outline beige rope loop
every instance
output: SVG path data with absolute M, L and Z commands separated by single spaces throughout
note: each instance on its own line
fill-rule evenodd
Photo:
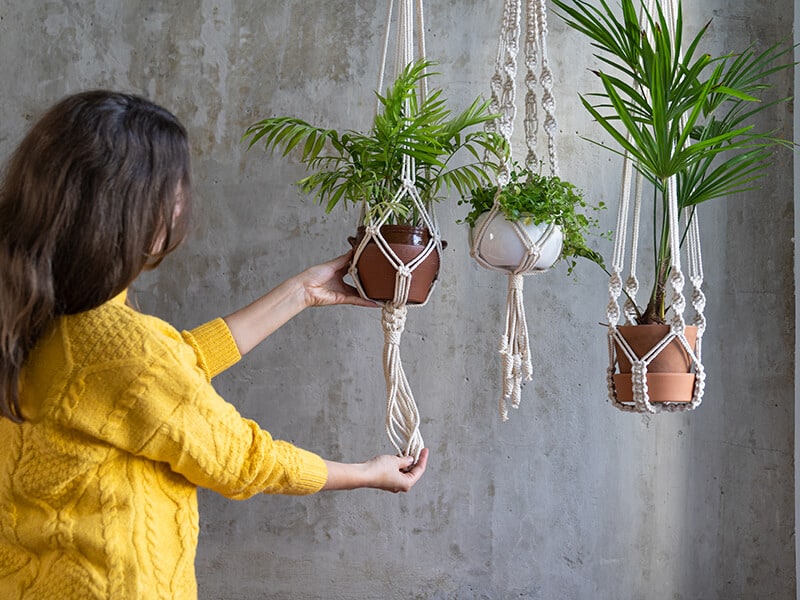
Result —
M 392 444 L 399 454 L 412 456 L 417 460 L 424 445 L 419 429 L 420 416 L 400 361 L 399 347 L 407 316 L 407 306 L 385 303 L 382 312 L 382 323 L 385 337 L 384 350 L 384 372 L 387 388 L 386 432 Z

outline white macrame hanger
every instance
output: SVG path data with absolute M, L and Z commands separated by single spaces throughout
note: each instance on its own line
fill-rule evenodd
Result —
M 501 163 L 497 178 L 497 196 L 488 217 L 473 232 L 471 243 L 471 254 L 482 267 L 509 273 L 505 328 L 499 346 L 502 362 L 502 394 L 499 404 L 499 413 L 503 421 L 508 420 L 508 402 L 514 408 L 520 407 L 522 383 L 532 379 L 532 366 L 523 294 L 523 276 L 546 272 L 537 266 L 544 245 L 555 235 L 556 225 L 550 224 L 538 240 L 531 239 L 526 230 L 517 223 L 512 226 L 525 250 L 523 258 L 515 268 L 503 268 L 490 264 L 480 253 L 481 244 L 494 220 L 505 218 L 500 209 L 498 199 L 503 187 L 509 182 L 512 159 Z M 552 93 L 553 79 L 548 60 L 546 40 L 548 34 L 545 0 L 526 0 L 524 5 L 526 34 L 524 51 L 526 94 L 524 103 L 525 111 L 523 123 L 527 148 L 526 167 L 532 170 L 539 167 L 539 159 L 537 155 L 539 119 L 537 85 L 542 87 L 541 103 L 545 114 L 543 129 L 547 136 L 547 156 L 551 175 L 558 175 L 558 163 L 554 138 L 557 127 L 555 116 L 555 102 Z M 502 13 L 500 38 L 494 73 L 490 81 L 492 112 L 500 115 L 496 122 L 487 123 L 487 129 L 500 133 L 511 147 L 516 115 L 517 64 L 523 7 L 520 0 L 505 0 Z
M 680 239 L 676 177 L 669 178 L 667 185 L 667 217 L 669 225 L 671 258 L 669 283 L 672 294 L 671 301 L 672 316 L 668 333 L 640 358 L 618 330 L 620 315 L 619 298 L 623 291 L 622 280 L 630 200 L 633 196 L 633 214 L 630 273 L 624 285 L 626 297 L 623 307 L 626 324 L 634 324 L 636 316 L 636 295 L 640 286 L 636 275 L 643 177 L 625 152 L 618 210 L 607 310 L 609 365 L 607 372 L 608 395 L 612 405 L 623 411 L 656 414 L 662 412 L 681 412 L 695 409 L 702 401 L 705 384 L 705 374 L 701 359 L 702 337 L 706 327 L 704 312 L 705 297 L 702 291 L 703 274 L 697 209 L 685 212 L 685 219 L 688 271 L 692 287 L 692 304 L 695 314 L 693 325 L 697 326 L 697 339 L 694 349 L 688 341 L 685 333 L 686 323 L 684 318 L 685 298 L 683 294 L 684 278 L 681 268 Z M 696 378 L 691 402 L 651 402 L 647 382 L 648 364 L 674 340 L 682 346 L 690 360 Z M 631 362 L 633 403 L 619 402 L 613 377 L 618 363 L 617 348 Z M 667 0 L 662 5 L 667 22 L 674 28 L 677 14 L 677 0 Z M 652 16 L 656 8 L 655 0 L 649 0 L 648 11 Z M 635 185 L 632 178 L 635 170 L 637 175 Z
M 377 220 L 363 203 L 359 223 L 365 225 L 365 234 L 355 248 L 349 273 L 361 297 L 368 298 L 358 274 L 358 261 L 367 245 L 373 241 L 396 271 L 394 298 L 382 304 L 382 322 L 384 333 L 384 346 L 383 359 L 387 393 L 386 432 L 392 444 L 400 455 L 412 455 L 416 461 L 425 445 L 419 429 L 420 415 L 400 359 L 400 343 L 408 308 L 427 304 L 435 286 L 435 280 L 424 301 L 418 304 L 407 304 L 413 271 L 435 251 L 442 260 L 442 241 L 432 204 L 421 199 L 415 183 L 415 166 L 413 158 L 405 154 L 401 166 L 401 184 L 393 197 L 393 202 L 410 200 L 430 234 L 428 242 L 421 253 L 408 263 L 404 263 L 392 249 L 381 233 L 381 228 L 394 215 L 391 211 L 384 213 Z M 395 74 L 399 75 L 405 67 L 415 61 L 413 42 L 417 38 L 419 59 L 425 59 L 423 0 L 400 0 L 397 18 Z M 394 2 L 390 0 L 384 42 L 378 89 L 382 92 L 387 58 Z M 427 94 L 427 85 L 423 77 L 420 94 L 422 100 Z

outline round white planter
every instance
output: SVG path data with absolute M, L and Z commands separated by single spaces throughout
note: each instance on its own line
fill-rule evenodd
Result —
M 474 250 L 488 263 L 494 267 L 508 269 L 516 269 L 524 259 L 526 250 L 525 244 L 515 229 L 514 224 L 506 220 L 502 213 L 495 213 L 484 234 L 479 247 Z M 559 258 L 563 242 L 563 237 L 560 227 L 556 226 L 555 232 L 542 244 L 542 237 L 548 229 L 548 223 L 543 223 L 538 225 L 531 223 L 526 225 L 520 221 L 521 227 L 525 230 L 531 241 L 541 246 L 541 254 L 534 267 L 536 271 L 549 269 Z M 474 228 L 470 229 L 470 242 L 474 244 L 474 237 L 491 213 L 486 211 L 478 217 Z

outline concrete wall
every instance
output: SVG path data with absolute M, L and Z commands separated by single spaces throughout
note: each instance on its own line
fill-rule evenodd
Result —
M 703 228 L 709 327 L 705 337 L 706 397 L 699 411 L 684 415 L 636 416 L 616 412 L 604 399 L 606 277 L 590 264 L 580 265 L 575 281 L 563 269 L 526 280 L 526 306 L 533 347 L 535 379 L 523 389 L 523 404 L 504 425 L 497 417 L 498 355 L 506 282 L 501 275 L 480 269 L 469 259 L 465 228 L 454 222 L 466 212 L 453 201 L 438 208 L 444 236 L 450 242 L 436 295 L 425 309 L 411 310 L 403 344 L 403 359 L 423 417 L 423 434 L 432 454 L 427 474 L 410 495 L 395 496 L 368 490 L 303 498 L 261 497 L 240 504 L 201 491 L 201 536 L 197 565 L 201 598 L 382 599 L 396 598 L 681 599 L 794 598 L 793 373 L 792 169 L 789 153 L 777 157 L 762 190 L 704 207 Z M 305 173 L 297 163 L 245 150 L 239 136 L 259 117 L 290 113 L 333 127 L 363 129 L 371 122 L 387 2 L 372 0 L 195 0 L 0 0 L 0 158 L 5 159 L 34 118 L 65 93 L 104 86 L 144 94 L 172 109 L 186 124 L 193 139 L 196 205 L 195 233 L 183 248 L 135 286 L 142 307 L 184 328 L 226 314 L 304 267 L 344 252 L 358 215 L 341 212 L 328 216 L 291 185 Z M 275 434 L 334 459 L 359 460 L 391 450 L 383 430 L 382 336 L 378 311 L 341 307 L 306 311 L 215 382 L 221 393 Z M 596 90 L 590 48 L 551 15 L 550 57 L 556 74 L 561 174 L 586 190 L 588 198 L 616 205 L 619 161 L 579 138 L 601 135 L 577 101 L 577 93 Z M 427 4 L 428 53 L 442 64 L 438 83 L 457 109 L 487 90 L 496 48 L 499 0 L 442 0 Z M 792 6 L 790 0 L 706 0 L 686 4 L 691 32 L 713 16 L 709 38 L 714 53 L 791 38 Z M 791 137 L 791 111 L 785 106 L 769 113 L 768 124 Z M 793 83 L 790 72 L 775 80 L 778 95 L 790 95 Z M 602 219 L 611 227 L 613 208 Z M 609 242 L 597 245 L 610 256 Z

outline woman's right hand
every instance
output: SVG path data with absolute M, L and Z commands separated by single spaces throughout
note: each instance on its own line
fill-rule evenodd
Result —
M 380 307 L 378 303 L 361 298 L 355 288 L 344 282 L 351 254 L 347 253 L 327 262 L 309 268 L 285 281 L 249 305 L 232 313 L 224 318 L 241 354 L 244 355 L 301 311 L 310 306 L 326 306 L 340 304 L 349 304 L 368 307 Z
M 352 255 L 351 251 L 327 262 L 308 268 L 296 277 L 301 279 L 305 295 L 306 306 L 326 306 L 340 304 L 349 304 L 367 307 L 379 307 L 378 303 L 361 297 L 356 288 L 344 282 Z

